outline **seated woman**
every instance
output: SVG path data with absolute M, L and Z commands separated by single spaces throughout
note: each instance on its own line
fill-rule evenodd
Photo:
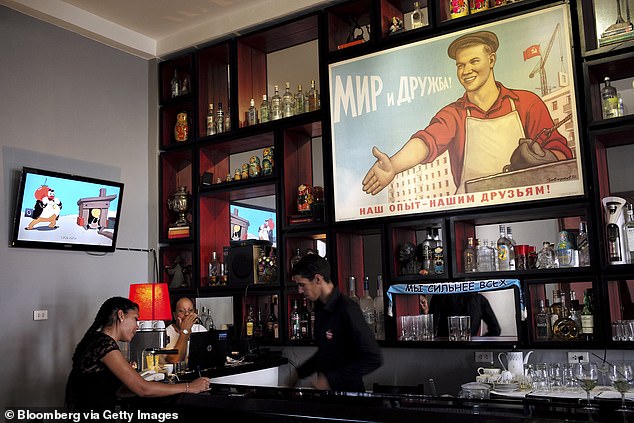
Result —
M 202 377 L 188 383 L 176 384 L 168 384 L 160 382 L 150 382 L 143 379 L 121 353 L 117 341 L 130 342 L 137 331 L 138 305 L 124 297 L 113 297 L 103 302 L 92 324 L 76 347 L 72 360 L 72 368 L 66 385 L 66 405 L 71 409 L 79 410 L 112 408 L 116 405 L 119 389 L 126 388 L 137 396 L 148 397 L 158 397 L 190 392 L 198 393 L 209 389 L 210 379 Z

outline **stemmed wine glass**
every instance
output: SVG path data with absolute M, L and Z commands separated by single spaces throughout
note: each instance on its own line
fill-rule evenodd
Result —
M 610 372 L 608 376 L 614 387 L 621 395 L 621 407 L 616 411 L 626 412 L 630 412 L 634 411 L 626 407 L 625 400 L 625 393 L 629 390 L 634 377 L 633 369 L 631 363 L 624 362 L 622 363 L 617 363 L 610 366 Z
M 592 406 L 590 400 L 590 392 L 593 388 L 597 386 L 598 380 L 598 369 L 596 364 L 592 363 L 579 363 L 575 365 L 574 372 L 574 377 L 578 382 L 581 388 L 586 391 L 587 397 L 587 405 L 583 409 L 590 410 L 595 410 L 597 407 Z

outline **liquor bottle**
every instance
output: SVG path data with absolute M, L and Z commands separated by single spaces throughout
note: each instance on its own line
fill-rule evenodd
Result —
M 302 257 L 301 250 L 300 248 L 296 248 L 293 255 L 290 260 L 290 269 L 292 270 L 295 264 L 300 261 Z
M 547 340 L 551 338 L 551 323 L 550 318 L 548 312 L 548 308 L 543 298 L 539 300 L 539 305 L 537 309 L 535 317 L 536 335 L 536 340 Z
M 579 267 L 585 267 L 590 266 L 589 241 L 587 231 L 587 223 L 584 221 L 580 221 L 579 226 L 579 234 L 577 235 L 576 242 L 578 251 L 579 261 Z
M 594 317 L 592 288 L 587 288 L 584 293 L 584 304 L 583 308 L 581 312 L 581 330 L 583 337 L 587 340 L 592 340 L 594 333 Z
M 626 242 L 626 246 L 625 259 L 627 263 L 634 263 L 634 212 L 632 204 L 628 202 L 627 205 L 627 210 L 626 221 L 624 227 L 624 233 Z
M 217 257 L 216 251 L 213 251 L 211 258 L 208 265 L 208 269 L 209 285 L 215 285 L 218 283 L 220 274 L 220 267 L 218 262 Z
M 360 299 L 359 298 L 356 294 L 356 279 L 354 276 L 350 276 L 349 279 L 349 296 L 352 300 L 358 304 L 360 303 Z
M 182 95 L 186 95 L 190 93 L 190 79 L 189 74 L 185 73 L 184 72 L 183 76 L 180 81 L 180 90 L 179 94 Z
M 279 324 L 278 319 L 275 313 L 275 302 L 276 296 L 273 296 L 270 303 L 270 310 L 269 315 L 267 319 L 266 332 L 267 330 L 267 337 L 271 339 L 279 339 Z
M 499 225 L 499 237 L 497 241 L 497 271 L 507 271 L 514 270 L 514 263 L 511 262 L 511 245 L 510 241 L 506 237 L 506 229 L 504 225 Z
M 442 241 L 439 236 L 439 229 L 434 227 L 434 241 L 435 245 L 433 249 L 432 257 L 434 273 L 438 274 L 444 274 L 444 250 Z
M 578 329 L 579 333 L 581 333 L 581 316 L 582 308 L 580 305 L 579 300 L 576 299 L 576 291 L 570 291 L 570 305 L 568 314 L 570 319 L 574 321 Z
M 290 316 L 290 340 L 301 340 L 301 335 L 300 316 L 298 306 L 298 301 L 293 299 L 293 307 Z
M 306 112 L 305 108 L 306 102 L 306 98 L 302 90 L 302 85 L 298 84 L 297 92 L 295 95 L 295 101 L 294 99 L 295 107 L 295 114 L 301 114 Z
M 290 90 L 290 82 L 285 82 L 285 91 L 282 97 L 282 109 L 283 117 L 290 117 L 295 115 L 295 100 L 293 95 Z
M 506 228 L 506 236 L 511 243 L 511 244 L 514 248 L 517 244 L 513 237 L 512 232 L 512 228 L 508 226 Z
M 559 267 L 570 267 L 574 265 L 573 258 L 573 252 L 572 243 L 570 239 L 570 235 L 567 231 L 563 230 L 558 233 L 558 241 L 556 247 L 556 254 Z
M 209 314 L 204 306 L 202 306 L 195 322 L 207 328 L 207 323 L 209 318 Z
M 224 112 L 222 106 L 222 102 L 218 102 L 218 107 L 216 113 L 216 133 L 223 133 L 225 130 L 225 123 Z
M 433 250 L 435 247 L 435 243 L 432 237 L 431 232 L 431 228 L 427 227 L 427 235 L 425 239 L 422 244 L 422 258 L 423 260 L 422 265 L 422 269 L 429 272 L 434 268 L 432 266 Z
M 423 17 L 422 10 L 421 10 L 419 2 L 415 1 L 417 2 L 414 2 L 414 9 L 411 15 L 411 28 L 413 29 L 420 28 L 424 26 L 422 19 Z
M 369 277 L 365 275 L 363 282 L 363 295 L 360 299 L 360 307 L 364 318 L 368 324 L 371 328 L 374 333 L 375 330 L 375 324 L 376 320 L 375 318 L 374 301 L 370 294 L 369 287 Z
M 213 103 L 209 103 L 208 108 L 208 110 L 206 118 L 206 135 L 209 136 L 214 135 L 216 134 L 216 130 L 215 119 Z
M 247 125 L 249 126 L 256 125 L 258 122 L 258 112 L 256 108 L 255 107 L 255 102 L 253 98 L 251 98 L 250 101 L 250 105 L 247 112 Z
M 554 289 L 552 292 L 553 301 L 550 307 L 550 311 L 551 327 L 554 327 L 555 323 L 563 313 L 562 310 L 561 297 L 559 289 Z
M 319 109 L 320 107 L 319 95 L 317 90 L 316 89 L 315 80 L 311 80 L 311 87 L 307 95 L 308 105 L 308 110 L 306 111 L 314 111 Z
M 619 116 L 619 100 L 616 88 L 610 84 L 610 78 L 606 76 L 604 79 L 604 86 L 601 90 L 601 101 L 603 113 L 603 118 L 605 119 L 617 117 Z
M 302 301 L 302 305 L 299 311 L 300 319 L 300 331 L 301 339 L 306 340 L 310 339 L 310 315 L 307 304 L 307 299 L 304 297 Z
M 566 293 L 561 291 L 561 313 L 555 322 L 552 330 L 553 338 L 561 340 L 573 340 L 579 338 L 580 329 L 576 322 L 571 318 L 570 309 L 566 300 Z
M 231 125 L 230 108 L 231 107 L 227 106 L 227 109 L 224 114 L 224 130 L 225 132 L 229 132 L 231 129 Z
M 253 337 L 260 339 L 264 336 L 264 323 L 262 320 L 262 310 L 259 306 L 258 308 L 258 312 L 257 316 L 258 316 L 255 320 L 255 325 L 253 328 Z
M 260 122 L 263 123 L 270 121 L 271 116 L 270 115 L 270 105 L 266 94 L 262 94 L 262 101 L 260 105 Z
M 495 250 L 490 247 L 488 240 L 482 240 L 482 242 L 478 241 L 478 245 L 476 251 L 476 256 L 477 272 L 490 272 L 495 271 Z
M 253 306 L 249 304 L 248 309 L 248 313 L 246 319 L 246 337 L 249 338 L 253 338 L 254 334 L 255 318 L 254 320 L 253 311 Z
M 385 338 L 384 306 L 383 289 L 383 282 L 382 275 L 377 275 L 377 288 L 376 295 L 374 299 L 375 323 L 376 321 L 375 330 L 375 338 L 378 340 L 384 340 Z
M 311 340 L 315 340 L 315 319 L 316 319 L 314 303 L 313 302 L 309 302 L 309 310 L 310 338 Z
M 476 250 L 474 246 L 474 241 L 473 237 L 468 237 L 467 242 L 467 246 L 464 251 L 463 255 L 464 261 L 464 269 L 465 273 L 476 272 L 477 270 L 477 261 Z
M 513 237 L 511 227 L 507 226 L 506 229 L 506 238 L 509 240 L 510 244 L 509 250 L 510 252 L 510 257 L 509 262 L 511 269 L 509 270 L 516 270 L 517 266 L 515 247 L 517 244 Z
M 275 120 L 283 118 L 282 99 L 279 94 L 279 89 L 278 85 L 274 85 L 274 95 L 271 99 L 271 103 L 270 106 L 271 110 L 270 112 L 271 116 L 271 120 Z
M 179 79 L 177 70 L 175 70 L 172 78 L 170 82 L 170 86 L 171 96 L 173 98 L 178 97 L 180 94 L 180 81 Z

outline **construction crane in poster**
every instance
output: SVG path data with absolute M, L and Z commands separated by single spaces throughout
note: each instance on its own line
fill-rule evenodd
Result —
M 548 86 L 546 71 L 545 66 L 553 45 L 556 37 L 560 30 L 560 25 L 558 22 L 553 32 L 550 39 L 544 54 L 539 56 L 539 61 L 529 75 L 530 78 L 534 78 L 535 74 L 539 72 L 540 79 L 541 93 L 542 97 L 550 93 L 550 89 Z

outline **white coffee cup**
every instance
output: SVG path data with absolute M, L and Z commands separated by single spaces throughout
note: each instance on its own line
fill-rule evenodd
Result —
M 500 375 L 501 371 L 501 369 L 497 368 L 490 368 L 478 367 L 477 371 L 479 375 L 488 375 L 486 376 L 493 375 Z

